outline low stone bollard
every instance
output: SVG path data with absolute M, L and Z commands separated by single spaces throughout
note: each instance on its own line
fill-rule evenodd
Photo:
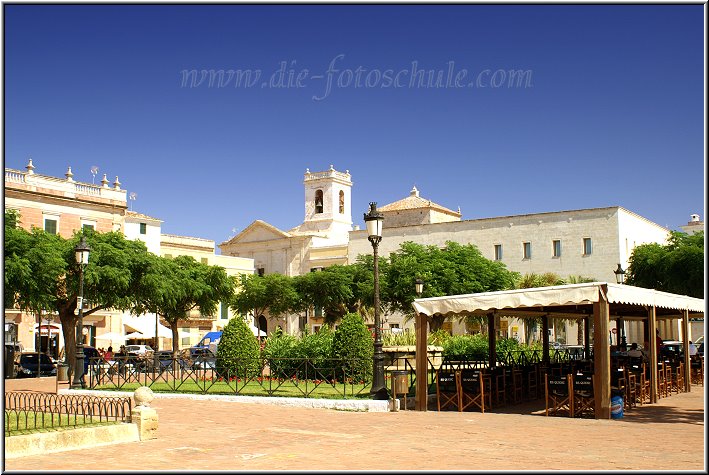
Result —
M 134 393 L 133 397 L 135 402 L 135 406 L 132 410 L 131 414 L 133 423 L 137 424 L 140 440 L 157 439 L 158 417 L 157 412 L 150 405 L 154 398 L 153 392 L 149 387 L 141 386 Z

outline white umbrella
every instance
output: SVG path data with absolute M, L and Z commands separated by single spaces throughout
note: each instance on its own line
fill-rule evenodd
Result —
M 125 336 L 126 339 L 142 339 L 147 338 L 140 332 L 135 331 L 135 332 L 130 333 Z
M 118 340 L 125 341 L 127 338 L 127 336 L 114 332 L 109 332 L 104 334 L 98 335 L 95 337 L 96 339 L 109 340 Z

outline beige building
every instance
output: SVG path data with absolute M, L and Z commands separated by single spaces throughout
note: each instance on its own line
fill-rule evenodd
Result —
M 580 276 L 601 281 L 615 282 L 614 271 L 619 263 L 625 269 L 634 246 L 652 242 L 663 243 L 669 233 L 667 229 L 620 206 L 463 220 L 459 209 L 455 211 L 423 197 L 414 186 L 408 196 L 378 208 L 385 216 L 383 238 L 379 248 L 381 256 L 386 256 L 407 240 L 426 245 L 444 246 L 446 241 L 476 245 L 485 257 L 503 262 L 509 269 L 523 274 L 553 272 L 562 277 Z M 305 221 L 287 232 L 258 219 L 240 233 L 219 246 L 223 254 L 252 258 L 259 273 L 279 273 L 291 276 L 298 275 L 335 264 L 354 263 L 358 255 L 373 253 L 366 230 L 352 227 L 350 203 L 351 174 L 338 172 L 331 166 L 328 171 L 312 173 L 306 169 L 303 183 L 305 190 Z M 281 321 L 269 321 L 269 331 L 276 325 L 285 326 L 290 333 L 307 326 L 314 330 L 322 322 L 310 312 L 305 323 L 295 315 Z M 522 322 L 502 319 L 499 332 L 521 338 L 525 331 Z M 577 337 L 576 329 L 563 324 L 551 338 L 574 342 Z M 405 322 L 401 315 L 387 315 L 385 327 L 412 327 L 414 322 Z M 456 332 L 466 331 L 463 326 L 453 322 L 447 327 Z
M 70 166 L 63 179 L 35 173 L 35 167 L 30 159 L 24 171 L 5 168 L 5 209 L 17 210 L 20 215 L 20 225 L 26 229 L 39 228 L 53 234 L 58 234 L 65 238 L 71 238 L 75 232 L 84 227 L 90 227 L 100 232 L 123 231 L 126 207 L 126 195 L 117 177 L 111 185 L 105 174 L 99 185 L 74 181 Z M 5 308 L 5 322 L 17 324 L 17 338 L 26 351 L 36 351 L 38 344 L 40 349 L 57 356 L 64 346 L 64 341 L 58 315 L 49 311 L 39 315 L 31 315 L 12 308 Z M 121 313 L 113 311 L 99 311 L 84 318 L 85 343 L 95 345 L 97 335 L 113 331 L 122 331 Z
M 304 204 L 305 215 L 303 223 L 286 231 L 277 228 L 261 220 L 256 220 L 237 235 L 219 245 L 223 255 L 253 259 L 258 274 L 277 273 L 289 276 L 294 276 L 321 269 L 330 265 L 347 263 L 347 244 L 352 227 L 351 210 L 351 177 L 348 171 L 339 172 L 331 165 L 328 171 L 312 173 L 306 169 L 303 182 L 305 191 Z M 281 318 L 272 318 L 267 315 L 255 316 L 259 328 L 270 333 L 278 326 L 291 334 L 304 329 L 306 322 L 302 315 L 297 315 Z M 311 330 L 322 324 L 322 320 L 313 309 L 306 318 Z
M 20 212 L 20 225 L 28 230 L 34 227 L 69 238 L 79 229 L 90 227 L 100 232 L 120 231 L 128 238 L 144 241 L 149 252 L 164 256 L 190 255 L 200 262 L 224 267 L 228 275 L 250 274 L 254 272 L 253 259 L 216 255 L 214 241 L 199 238 L 168 235 L 161 232 L 162 220 L 140 213 L 128 210 L 126 193 L 117 176 L 111 186 L 105 174 L 99 185 L 74 181 L 70 166 L 63 179 L 35 173 L 35 167 L 30 159 L 25 171 L 5 169 L 5 208 Z M 137 329 L 152 338 L 155 332 L 155 315 L 143 315 L 137 318 L 126 313 L 115 311 L 101 311 L 84 317 L 85 344 L 97 347 L 117 346 L 124 342 L 101 339 L 102 334 L 110 333 L 127 334 Z M 36 350 L 38 331 L 42 351 L 48 350 L 56 357 L 64 345 L 58 315 L 47 312 L 40 316 L 26 314 L 15 309 L 5 309 L 5 322 L 17 325 L 18 340 L 26 350 Z M 224 304 L 220 304 L 216 315 L 202 316 L 196 310 L 180 329 L 180 346 L 191 346 L 207 331 L 221 329 L 234 314 Z M 160 325 L 157 333 L 160 337 L 160 349 L 171 347 L 171 340 L 165 327 Z

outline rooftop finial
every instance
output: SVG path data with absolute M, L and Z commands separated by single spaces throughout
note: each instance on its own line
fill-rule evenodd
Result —
M 113 184 L 115 190 L 120 190 L 121 188 L 120 189 L 121 182 L 120 184 L 119 180 L 117 175 Z
M 419 197 L 419 192 L 415 185 L 413 187 L 410 192 L 410 195 L 413 196 Z
M 73 174 L 71 170 L 71 166 L 69 166 L 67 171 L 65 175 L 68 182 L 69 180 L 69 182 L 73 181 Z
M 107 175 L 105 172 L 101 181 L 102 185 L 102 187 L 107 188 L 108 188 L 109 179 L 108 181 L 107 176 Z
M 32 160 L 30 157 L 28 163 L 26 167 L 28 175 L 29 174 L 34 174 L 34 171 L 33 171 L 35 167 L 33 165 Z
M 334 170 L 334 166 L 331 164 L 330 163 L 330 168 L 329 168 L 331 171 Z

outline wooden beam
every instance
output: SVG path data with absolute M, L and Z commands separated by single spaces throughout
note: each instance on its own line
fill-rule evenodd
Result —
M 415 357 L 416 363 L 416 381 L 415 404 L 415 410 L 420 411 L 427 411 L 428 393 L 428 361 L 427 346 L 428 322 L 425 314 L 417 314 L 415 323 L 416 341 L 416 353 Z
M 684 359 L 684 388 L 686 392 L 690 392 L 691 390 L 690 372 L 691 368 L 690 366 L 689 345 L 689 321 L 688 310 L 685 309 L 682 313 L 682 333 L 683 337 Z
M 495 319 L 495 312 L 491 312 L 487 314 L 488 328 L 488 346 L 489 350 L 488 354 L 489 366 L 491 369 L 496 367 L 496 342 Z
M 546 314 L 542 316 L 542 335 L 543 351 L 542 360 L 548 367 L 549 361 L 549 346 L 548 323 L 548 318 Z
M 595 419 L 610 419 L 610 398 L 611 394 L 610 369 L 610 345 L 608 339 L 609 317 L 609 304 L 606 295 L 607 289 L 605 285 L 599 286 L 599 300 L 593 304 L 594 310 L 593 320 L 594 350 L 594 381 Z
M 658 361 L 656 335 L 657 328 L 656 323 L 655 306 L 648 307 L 648 329 L 650 365 L 649 369 L 650 381 L 650 395 L 651 403 L 657 403 L 658 399 L 658 388 L 657 384 L 658 368 Z

